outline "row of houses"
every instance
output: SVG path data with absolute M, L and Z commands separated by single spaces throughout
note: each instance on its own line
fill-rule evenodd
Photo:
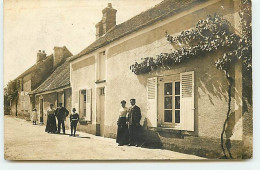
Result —
M 179 64 L 173 68 L 165 69 L 157 69 L 145 74 L 136 75 L 128 68 L 141 58 L 154 56 L 164 52 L 170 52 L 175 49 L 165 38 L 165 32 L 175 36 L 186 30 L 194 27 L 198 21 L 216 13 L 223 15 L 231 24 L 234 29 L 239 31 L 239 0 L 164 0 L 159 4 L 120 24 L 116 25 L 116 16 L 117 10 L 113 8 L 111 3 L 102 11 L 103 17 L 96 25 L 96 40 L 81 52 L 73 56 L 66 47 L 54 47 L 54 53 L 48 56 L 43 52 L 37 53 L 37 63 L 17 78 L 22 81 L 18 109 L 20 114 L 29 114 L 33 108 L 37 108 L 38 113 L 42 122 L 46 123 L 46 111 L 50 103 L 57 104 L 61 102 L 70 112 L 73 106 L 78 110 L 81 119 L 78 129 L 96 135 L 112 138 L 116 137 L 118 113 L 121 100 L 127 100 L 127 106 L 130 106 L 129 100 L 134 97 L 142 113 L 141 125 L 143 126 L 144 146 L 154 146 L 198 155 L 211 158 L 219 158 L 223 155 L 220 143 L 220 137 L 226 117 L 228 104 L 228 82 L 223 72 L 215 68 L 215 62 L 221 55 L 217 52 L 213 53 Z M 247 105 L 247 111 L 242 101 L 244 90 L 242 79 L 243 78 L 242 63 L 234 64 L 233 75 L 235 80 L 233 105 L 232 115 L 228 125 L 230 132 L 228 137 L 232 142 L 231 151 L 234 157 L 243 158 L 252 158 L 252 105 Z M 15 109 L 12 105 L 12 114 Z M 70 121 L 66 120 L 67 126 Z

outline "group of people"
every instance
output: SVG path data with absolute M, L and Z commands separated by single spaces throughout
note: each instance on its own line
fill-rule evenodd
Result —
M 119 117 L 117 123 L 118 127 L 117 131 L 117 135 L 116 142 L 117 142 L 119 146 L 127 145 L 132 146 L 140 146 L 141 138 L 140 123 L 141 117 L 141 111 L 139 107 L 135 104 L 136 100 L 134 99 L 130 99 L 131 107 L 129 108 L 126 107 L 126 101 L 124 100 L 121 101 L 121 107 L 119 111 Z M 65 124 L 64 122 L 66 118 L 69 114 L 68 110 L 62 106 L 62 103 L 59 103 L 57 109 L 54 109 L 54 105 L 50 103 L 50 107 L 47 111 L 47 122 L 45 130 L 45 132 L 50 133 L 55 133 L 60 134 L 62 126 L 63 134 L 65 134 Z M 79 116 L 74 107 L 70 116 L 71 133 L 70 136 L 75 136 L 76 132 L 77 125 L 79 120 Z M 36 109 L 33 109 L 32 117 L 33 123 L 33 125 L 36 125 L 37 117 L 37 113 Z M 58 122 L 58 126 L 57 128 L 56 122 L 56 118 Z
M 60 134 L 61 130 L 61 126 L 62 128 L 63 134 L 65 134 L 65 122 L 64 122 L 66 118 L 69 114 L 69 112 L 66 108 L 62 106 L 62 103 L 59 103 L 57 109 L 54 109 L 54 106 L 51 102 L 50 106 L 47 111 L 47 122 L 45 130 L 45 132 L 49 133 L 53 133 Z M 75 138 L 77 124 L 79 120 L 79 116 L 76 112 L 76 110 L 74 107 L 70 116 L 71 133 L 70 136 L 74 136 Z M 36 125 L 37 117 L 37 113 L 36 109 L 33 109 L 33 114 L 32 112 L 33 118 L 32 116 L 33 124 L 34 125 Z M 58 126 L 57 128 L 56 122 L 56 118 L 58 122 Z
M 141 112 L 140 108 L 136 105 L 136 100 L 134 99 L 130 99 L 131 107 L 129 108 L 126 107 L 126 101 L 124 100 L 121 101 L 121 106 L 122 106 L 119 111 L 119 118 L 117 123 L 118 127 L 117 134 L 116 142 L 117 142 L 119 146 L 127 145 L 130 146 L 140 146 L 141 138 L 141 133 L 140 129 L 141 125 L 140 124 L 141 116 Z

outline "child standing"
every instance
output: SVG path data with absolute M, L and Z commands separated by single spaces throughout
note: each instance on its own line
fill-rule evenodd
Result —
M 71 131 L 71 135 L 69 136 L 73 136 L 72 135 L 75 137 L 76 130 L 77 124 L 79 120 L 79 116 L 76 112 L 76 110 L 74 107 L 72 110 L 73 113 L 70 115 Z M 73 134 L 73 129 L 74 130 L 74 136 Z
M 36 125 L 36 122 L 38 118 L 37 113 L 37 111 L 35 107 L 32 111 L 32 117 L 33 125 Z

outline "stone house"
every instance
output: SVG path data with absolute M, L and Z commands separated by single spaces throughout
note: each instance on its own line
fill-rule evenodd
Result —
M 178 65 L 173 68 L 156 70 L 142 75 L 136 75 L 128 68 L 141 58 L 154 56 L 164 52 L 170 52 L 175 48 L 165 40 L 165 31 L 174 36 L 184 31 L 194 27 L 198 21 L 216 13 L 222 14 L 231 24 L 235 28 L 239 28 L 239 18 L 238 13 L 239 1 L 233 0 L 189 0 L 185 1 L 171 0 L 165 0 L 154 7 L 116 26 L 116 11 L 110 3 L 102 12 L 104 17 L 96 26 L 96 40 L 84 50 L 70 58 L 70 77 L 72 92 L 72 105 L 86 121 L 88 125 L 79 125 L 79 129 L 93 134 L 112 138 L 116 137 L 118 113 L 121 100 L 126 100 L 128 108 L 130 105 L 129 100 L 135 97 L 137 105 L 141 108 L 142 116 L 141 124 L 144 130 L 144 145 L 161 147 L 211 158 L 218 158 L 222 156 L 220 144 L 220 136 L 226 116 L 228 101 L 228 82 L 223 72 L 215 68 L 215 61 L 219 58 L 220 52 L 193 59 Z M 242 104 L 243 91 L 241 63 L 236 63 L 233 73 L 235 81 L 235 95 L 232 104 L 235 108 L 232 114 L 230 126 L 232 132 L 230 136 L 232 143 L 231 151 L 239 158 L 245 150 L 252 155 L 252 106 L 248 109 L 246 115 Z
M 39 87 L 41 83 L 43 83 L 50 74 L 62 63 L 63 63 L 66 58 L 72 56 L 72 55 L 68 49 L 64 46 L 65 47 L 54 47 L 54 53 L 48 56 L 47 57 L 45 51 L 38 50 L 40 51 L 37 54 L 37 60 L 35 64 L 23 73 L 16 78 L 19 82 L 20 86 L 19 96 L 17 108 L 17 113 L 19 116 L 23 116 L 29 119 L 32 110 L 35 106 L 35 101 L 33 95 L 30 95 L 29 93 Z M 11 103 L 11 114 L 14 115 L 16 114 L 16 108 L 15 103 Z
M 47 122 L 47 108 L 48 110 L 50 103 L 54 104 L 54 108 L 58 107 L 58 103 L 62 103 L 64 107 L 70 111 L 71 113 L 71 97 L 70 76 L 70 64 L 67 59 L 66 61 L 56 68 L 54 72 L 36 89 L 30 93 L 35 99 L 35 107 L 37 110 L 39 121 L 44 123 L 45 125 Z M 69 125 L 69 121 L 66 121 L 66 126 L 68 127 Z
M 54 104 L 54 108 L 58 106 L 58 103 L 62 103 L 64 107 L 66 107 L 69 111 L 71 108 L 71 99 L 70 76 L 70 65 L 67 59 L 73 55 L 68 51 L 69 50 L 65 47 L 55 47 L 54 50 L 54 54 L 57 58 L 56 57 L 57 61 L 53 63 L 54 71 L 48 76 L 46 80 L 41 83 L 38 87 L 29 93 L 31 97 L 34 102 L 34 106 L 37 110 L 39 121 L 45 124 L 46 124 L 47 120 L 47 117 L 46 112 L 49 107 L 50 103 Z

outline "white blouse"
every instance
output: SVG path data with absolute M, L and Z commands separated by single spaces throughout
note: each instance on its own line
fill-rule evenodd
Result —
M 53 108 L 51 109 L 50 107 L 47 111 L 47 115 L 54 114 L 55 114 L 55 109 Z
M 125 108 L 121 107 L 119 110 L 119 116 L 122 117 L 126 117 L 126 116 L 128 112 L 128 108 L 126 106 Z

